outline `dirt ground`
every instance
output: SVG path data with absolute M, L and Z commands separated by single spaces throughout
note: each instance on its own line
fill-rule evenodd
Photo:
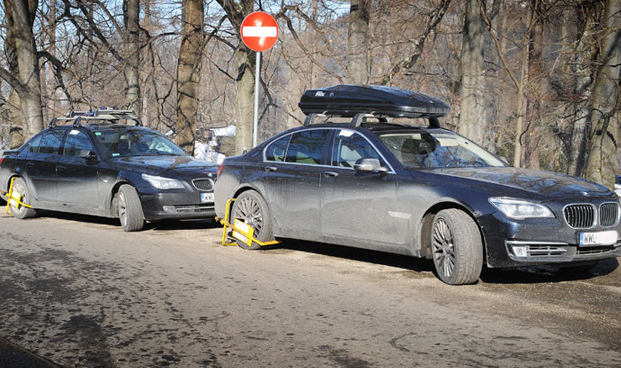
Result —
M 569 367 L 621 367 L 621 272 L 617 258 L 603 262 L 589 275 L 577 276 L 542 267 L 510 271 L 485 271 L 479 284 L 453 288 L 436 280 L 430 261 L 321 244 L 287 241 L 270 250 L 250 251 L 220 245 L 221 228 L 209 221 L 157 224 L 140 233 L 124 233 L 114 221 L 50 213 L 30 220 L 17 220 L 0 212 L 0 337 L 65 367 L 388 367 Z

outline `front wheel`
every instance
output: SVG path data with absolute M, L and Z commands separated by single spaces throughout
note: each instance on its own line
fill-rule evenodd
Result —
M 267 204 L 261 195 L 255 191 L 249 190 L 241 194 L 235 201 L 233 205 L 230 222 L 234 225 L 235 219 L 241 220 L 254 229 L 254 237 L 261 242 L 265 242 L 274 240 L 272 225 L 272 221 Z M 249 245 L 239 240 L 236 241 L 241 248 L 254 250 L 262 248 L 254 242 Z
M 140 199 L 135 188 L 133 186 L 125 184 L 120 187 L 117 196 L 117 210 L 121 225 L 126 232 L 138 231 L 143 229 L 144 225 L 144 216 Z
M 478 227 L 472 218 L 465 212 L 457 209 L 447 209 L 439 212 L 435 217 L 432 224 L 431 241 L 433 259 L 438 277 L 444 282 L 451 285 L 458 285 L 476 283 L 481 273 L 483 262 L 483 253 L 482 240 Z
M 21 177 L 16 177 L 13 182 L 12 194 L 13 198 L 19 198 L 20 202 L 27 205 L 31 203 L 30 193 L 27 186 L 25 182 Z M 15 217 L 19 219 L 23 219 L 33 217 L 35 216 L 36 212 L 34 209 L 30 208 L 18 203 L 14 200 L 9 199 L 10 203 L 9 207 L 11 214 Z

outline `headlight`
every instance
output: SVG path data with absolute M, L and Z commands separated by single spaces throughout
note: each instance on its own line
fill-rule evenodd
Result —
M 154 187 L 158 189 L 181 189 L 186 188 L 181 181 L 175 179 L 167 178 L 145 174 L 143 172 L 142 178 L 148 182 Z
M 506 216 L 513 219 L 540 218 L 554 218 L 554 215 L 550 209 L 544 205 L 528 201 L 502 197 L 493 197 L 489 198 L 489 202 Z

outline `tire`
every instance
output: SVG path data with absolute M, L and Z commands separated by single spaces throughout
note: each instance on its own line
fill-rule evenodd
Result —
M 140 200 L 136 190 L 133 186 L 125 184 L 120 187 L 117 196 L 116 204 L 117 206 L 117 213 L 124 231 L 129 232 L 142 230 L 144 226 L 144 216 Z
M 271 215 L 266 202 L 260 194 L 253 190 L 249 190 L 241 194 L 236 200 L 233 205 L 230 222 L 234 225 L 235 219 L 239 219 L 254 229 L 254 237 L 261 242 L 265 242 L 274 240 Z M 253 250 L 260 249 L 260 245 L 253 243 L 250 246 L 239 240 L 236 241 L 241 248 Z
M 21 177 L 17 177 L 13 182 L 13 193 L 14 195 L 18 193 L 21 195 L 20 201 L 25 204 L 31 204 L 31 199 L 29 190 L 25 182 Z M 9 208 L 11 213 L 15 218 L 22 219 L 30 218 L 35 216 L 36 212 L 34 209 L 26 207 L 22 205 L 18 204 L 17 205 L 11 204 Z
M 435 217 L 432 224 L 431 239 L 432 255 L 437 275 L 442 281 L 450 285 L 459 285 L 476 283 L 480 276 L 483 264 L 483 249 L 481 236 L 477 225 L 467 213 L 457 209 L 447 209 L 439 212 Z

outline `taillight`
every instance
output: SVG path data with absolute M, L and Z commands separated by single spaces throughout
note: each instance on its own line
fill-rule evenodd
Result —
M 217 171 L 217 176 L 219 176 L 223 169 L 223 164 L 220 164 L 220 165 Z M 1 164 L 1 160 L 0 162 Z
M 0 165 L 1 165 L 4 159 L 4 157 L 0 157 Z

